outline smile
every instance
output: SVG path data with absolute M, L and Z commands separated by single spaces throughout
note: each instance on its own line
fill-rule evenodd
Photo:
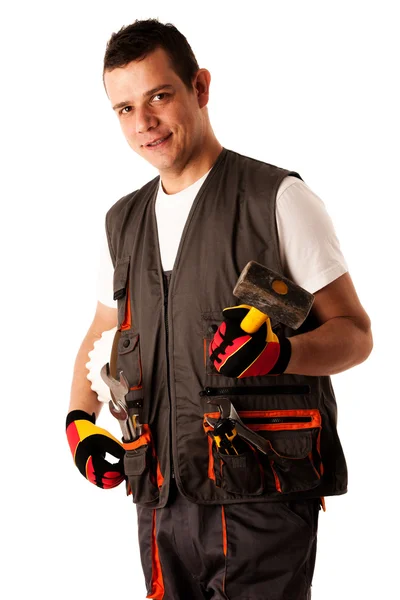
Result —
M 156 149 L 161 147 L 165 145 L 168 141 L 172 135 L 172 133 L 169 134 L 169 135 L 154 142 L 150 144 L 146 144 L 145 147 L 151 149 Z

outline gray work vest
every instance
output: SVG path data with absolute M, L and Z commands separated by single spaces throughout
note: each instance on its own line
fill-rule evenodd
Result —
M 293 375 L 268 376 L 233 379 L 216 373 L 208 359 L 208 345 L 222 319 L 222 309 L 240 303 L 231 293 L 241 272 L 249 261 L 254 260 L 282 274 L 275 214 L 276 193 L 284 177 L 299 174 L 223 149 L 195 198 L 184 229 L 173 269 L 169 277 L 163 273 L 159 249 L 155 209 L 159 177 L 116 202 L 106 214 L 106 228 L 114 269 L 114 298 L 118 300 L 118 324 L 117 371 L 122 370 L 131 385 L 127 400 L 131 407 L 140 406 L 140 418 L 144 425 L 142 436 L 130 445 L 125 457 L 125 468 L 134 502 L 147 507 L 162 507 L 167 503 L 170 481 L 173 476 L 180 492 L 193 502 L 210 504 L 288 500 L 292 498 L 343 494 L 347 489 L 347 468 L 336 428 L 336 404 L 330 378 Z M 206 402 L 222 396 L 230 398 L 245 424 L 270 442 L 270 452 L 266 456 L 252 447 L 238 456 L 219 453 L 204 415 L 218 416 L 218 408 Z M 312 312 L 298 331 L 283 329 L 287 337 L 308 331 L 318 326 Z

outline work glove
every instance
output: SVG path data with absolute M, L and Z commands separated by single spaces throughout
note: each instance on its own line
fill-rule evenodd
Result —
M 67 415 L 66 424 L 66 432 L 69 445 L 76 465 L 83 476 L 98 487 L 108 489 L 115 487 L 125 480 L 123 465 L 123 459 L 125 451 L 121 443 L 107 431 L 95 425 L 95 414 L 90 415 L 83 410 L 73 410 Z M 117 463 L 113 464 L 104 459 L 106 452 L 119 459 Z
M 291 345 L 289 340 L 283 336 L 279 338 L 272 330 L 269 317 L 256 332 L 252 334 L 247 333 L 239 326 L 251 307 L 245 304 L 223 309 L 224 320 L 218 328 L 210 344 L 209 351 L 209 357 L 218 372 L 229 377 L 240 378 L 272 374 L 277 375 L 283 373 L 287 367 L 291 354 Z

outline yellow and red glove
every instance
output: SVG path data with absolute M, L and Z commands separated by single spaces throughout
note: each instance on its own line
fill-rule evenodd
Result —
M 224 320 L 216 332 L 210 344 L 209 351 L 210 359 L 219 373 L 229 377 L 240 378 L 270 374 L 278 375 L 285 371 L 289 362 L 291 354 L 291 345 L 288 338 L 278 336 L 273 332 L 269 318 L 254 334 L 248 334 L 241 328 L 240 324 L 251 308 L 248 304 L 225 308 L 223 312 Z
M 98 487 L 108 489 L 115 487 L 125 480 L 123 465 L 123 459 L 125 451 L 121 443 L 107 431 L 95 425 L 95 414 L 90 415 L 83 410 L 73 410 L 67 415 L 66 424 L 66 432 L 69 445 L 76 465 L 83 476 Z M 113 464 L 104 459 L 106 452 L 120 460 Z

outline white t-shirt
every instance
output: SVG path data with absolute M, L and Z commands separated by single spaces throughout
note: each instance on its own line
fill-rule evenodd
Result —
M 279 240 L 281 262 L 286 276 L 309 292 L 314 293 L 348 271 L 332 222 L 321 199 L 301 180 L 296 177 L 290 176 L 284 178 L 277 192 L 276 207 L 276 216 Z M 207 172 L 203 177 L 187 188 L 175 194 L 167 195 L 160 184 L 155 206 L 162 266 L 165 271 L 172 270 L 183 230 L 194 199 L 208 174 Z M 97 289 L 98 301 L 110 307 L 117 308 L 117 302 L 113 300 L 113 266 L 105 234 L 100 255 Z

